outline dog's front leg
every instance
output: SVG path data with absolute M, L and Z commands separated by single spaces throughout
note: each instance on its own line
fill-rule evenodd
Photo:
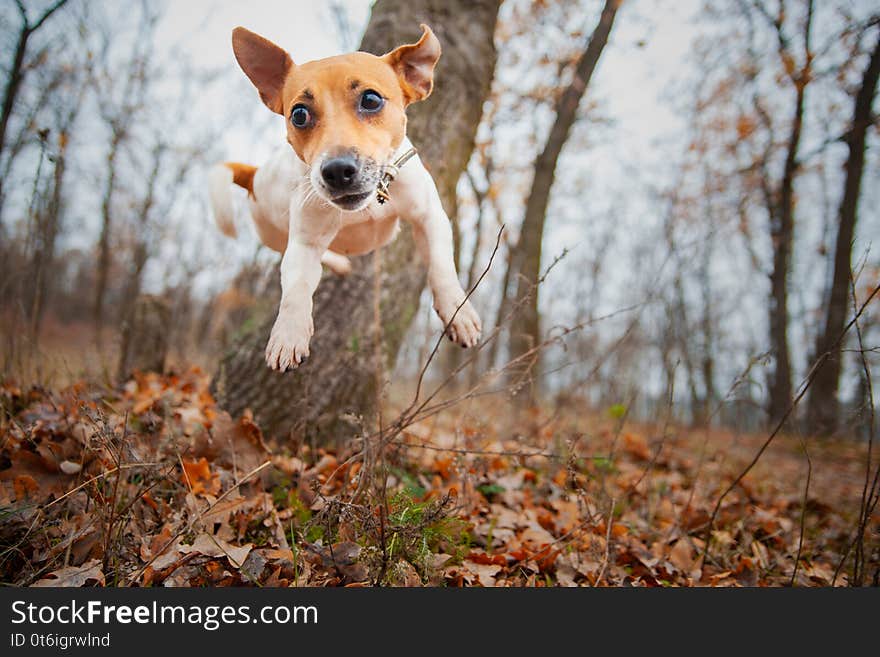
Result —
M 281 262 L 281 277 L 282 295 L 277 318 L 272 329 L 266 350 L 266 361 L 270 368 L 284 372 L 289 369 L 294 369 L 308 357 L 310 340 L 314 331 L 312 314 L 313 306 L 312 298 L 322 274 L 321 259 L 337 230 L 336 226 L 324 225 L 320 233 L 313 233 L 298 226 L 291 229 L 289 241 Z
M 464 348 L 475 346 L 479 341 L 482 328 L 480 319 L 470 302 L 465 300 L 466 295 L 459 282 L 454 261 L 453 239 L 450 221 L 443 208 L 435 188 L 433 188 L 424 211 L 411 219 L 415 241 L 428 269 L 428 280 L 434 299 L 434 308 L 444 325 L 448 325 L 447 331 L 450 338 Z

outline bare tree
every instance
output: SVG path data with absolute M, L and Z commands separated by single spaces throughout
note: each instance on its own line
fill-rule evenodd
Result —
M 30 322 L 31 335 L 34 340 L 38 338 L 46 306 L 50 280 L 45 273 L 51 269 L 56 257 L 57 241 L 62 229 L 66 176 L 69 157 L 68 147 L 71 131 L 79 115 L 83 98 L 87 89 L 86 77 L 82 76 L 80 80 L 74 82 L 75 94 L 72 102 L 65 104 L 57 104 L 55 110 L 55 122 L 57 133 L 54 152 L 51 157 L 54 169 L 49 185 L 48 199 L 45 208 L 35 215 L 34 237 L 33 241 L 35 246 L 31 255 L 29 274 L 25 283 L 27 287 L 25 294 L 26 307 Z
M 150 248 L 148 233 L 152 212 L 156 203 L 157 188 L 168 146 L 160 135 L 158 136 L 151 150 L 149 171 L 146 182 L 146 189 L 136 214 L 136 235 L 129 267 L 128 279 L 125 286 L 120 312 L 120 322 L 124 324 L 128 319 L 134 303 L 141 291 L 143 272 L 149 258 Z
M 865 165 L 866 142 L 868 129 L 876 120 L 872 107 L 880 75 L 880 28 L 877 41 L 863 72 L 862 79 L 854 100 L 851 126 L 843 138 L 849 151 L 845 166 L 843 193 L 839 207 L 833 276 L 823 328 L 817 337 L 815 352 L 817 357 L 834 350 L 814 379 L 810 393 L 807 414 L 809 430 L 822 434 L 829 434 L 838 428 L 840 418 L 838 391 L 842 365 L 838 340 L 843 330 L 847 313 L 851 276 L 852 244 L 857 226 L 859 199 Z
M 534 175 L 527 202 L 519 239 L 511 258 L 509 282 L 516 285 L 516 299 L 519 307 L 512 324 L 510 337 L 511 355 L 515 357 L 525 353 L 540 342 L 540 319 L 538 311 L 538 292 L 535 286 L 540 274 L 542 246 L 546 216 L 559 158 L 577 118 L 579 104 L 588 87 L 612 29 L 616 15 L 623 0 L 606 0 L 598 23 L 589 38 L 574 68 L 572 80 L 559 98 L 555 108 L 555 118 L 544 146 L 534 163 Z M 534 386 L 529 389 L 534 394 L 538 393 Z M 514 372 L 514 377 L 522 374 Z
M 0 152 L 2 152 L 6 142 L 6 133 L 9 119 L 12 113 L 17 96 L 26 75 L 27 70 L 24 66 L 26 53 L 29 40 L 46 22 L 54 13 L 66 4 L 67 0 L 58 0 L 47 9 L 35 20 L 31 22 L 24 4 L 19 0 L 14 0 L 21 16 L 22 22 L 18 35 L 8 78 L 4 93 L 2 107 L 0 111 Z
M 126 79 L 120 93 L 114 95 L 108 87 L 115 88 L 116 76 L 108 68 L 95 76 L 95 85 L 103 99 L 101 106 L 102 118 L 111 132 L 106 159 L 106 174 L 101 203 L 101 229 L 97 247 L 96 283 L 94 293 L 93 320 L 96 340 L 100 342 L 105 316 L 104 307 L 111 261 L 111 239 L 114 221 L 114 201 L 118 183 L 119 161 L 124 146 L 130 137 L 135 113 L 141 109 L 148 84 L 150 51 L 152 47 L 152 34 L 159 16 L 155 13 L 150 13 L 146 5 L 143 9 L 143 17 L 128 60 L 121 74 Z M 111 43 L 111 34 L 105 34 L 101 60 L 109 67 L 108 53 Z
M 2 106 L 0 110 L 0 155 L 4 154 L 6 145 L 6 135 L 9 121 L 12 115 L 18 94 L 27 72 L 25 65 L 25 59 L 29 42 L 32 36 L 44 26 L 50 17 L 65 5 L 68 0 L 58 0 L 47 8 L 41 15 L 32 22 L 24 5 L 20 0 L 15 0 L 21 19 L 21 25 L 19 30 L 8 79 L 4 91 Z M 3 188 L 5 176 L 0 178 L 0 205 L 4 196 Z M 2 226 L 2 217 L 0 217 L 0 226 Z
M 777 53 L 787 78 L 794 92 L 792 113 L 784 146 L 785 155 L 782 174 L 777 186 L 773 187 L 772 177 L 767 169 L 770 164 L 766 159 L 761 163 L 763 192 L 770 219 L 770 234 L 773 256 L 770 278 L 771 290 L 768 307 L 770 347 L 773 368 L 769 376 L 767 409 L 769 421 L 774 424 L 789 408 L 792 397 L 792 368 L 788 337 L 789 321 L 789 276 L 791 268 L 795 223 L 795 180 L 800 167 L 799 155 L 806 108 L 806 89 L 812 78 L 813 53 L 811 47 L 811 37 L 814 7 L 813 0 L 805 0 L 801 30 L 801 53 L 796 52 L 786 24 L 788 9 L 784 1 L 778 2 L 776 14 L 772 13 L 763 0 L 755 0 L 746 10 L 755 12 L 771 26 L 777 42 Z M 758 106 L 758 111 L 769 127 L 772 121 L 764 109 Z

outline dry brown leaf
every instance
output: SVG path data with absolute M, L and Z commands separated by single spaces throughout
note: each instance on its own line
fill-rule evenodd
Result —
M 480 564 L 466 559 L 463 564 L 468 570 L 475 574 L 479 583 L 484 587 L 493 587 L 497 584 L 495 576 L 500 572 L 503 566 L 490 564 Z
M 643 437 L 637 434 L 625 433 L 623 436 L 623 446 L 625 451 L 632 456 L 638 459 L 648 461 L 651 457 L 651 453 L 646 441 Z
M 220 482 L 219 475 L 212 474 L 208 460 L 204 456 L 198 461 L 194 461 L 182 460 L 186 480 L 189 484 L 194 495 L 203 495 L 207 494 L 214 495 L 218 494 L 220 490 Z
M 260 430 L 249 413 L 245 413 L 238 421 L 233 421 L 226 412 L 217 415 L 214 421 L 210 439 L 210 445 L 202 446 L 202 451 L 212 458 L 213 463 L 234 471 L 240 476 L 254 469 L 267 460 L 270 455 Z
M 554 536 L 538 524 L 536 524 L 524 530 L 518 537 L 529 550 L 536 551 L 555 542 Z
M 239 569 L 254 546 L 250 543 L 240 546 L 235 546 L 217 537 L 206 533 L 202 533 L 197 536 L 192 545 L 180 545 L 179 551 L 186 554 L 192 552 L 197 552 L 203 555 L 216 558 L 226 557 L 232 566 Z
M 688 573 L 693 569 L 695 556 L 694 551 L 688 540 L 684 539 L 679 539 L 670 550 L 668 559 L 681 573 Z
M 103 586 L 105 585 L 104 575 L 102 571 L 101 563 L 98 559 L 94 559 L 82 565 L 77 567 L 76 566 L 66 567 L 51 573 L 46 577 L 33 584 L 36 587 L 81 587 L 90 582 Z

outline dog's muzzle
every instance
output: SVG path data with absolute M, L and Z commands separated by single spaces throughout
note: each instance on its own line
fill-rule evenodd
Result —
M 376 173 L 377 167 L 369 160 L 363 160 L 349 153 L 327 158 L 321 165 L 320 170 L 321 182 L 328 196 L 328 200 L 338 207 L 345 210 L 356 210 L 362 208 L 365 202 L 375 193 L 378 180 Z

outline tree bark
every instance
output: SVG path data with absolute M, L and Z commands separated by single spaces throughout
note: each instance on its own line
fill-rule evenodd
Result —
M 30 332 L 33 340 L 38 340 L 50 289 L 51 281 L 47 280 L 46 271 L 51 271 L 55 260 L 57 239 L 61 226 L 62 204 L 67 158 L 64 132 L 61 132 L 58 151 L 55 158 L 50 197 L 47 206 L 42 212 L 42 220 L 38 222 L 37 245 L 31 258 L 30 269 L 30 280 L 26 281 L 29 291 L 26 296 L 30 321 Z
M 115 189 L 116 177 L 116 160 L 123 138 L 123 134 L 114 124 L 110 150 L 107 157 L 107 174 L 101 208 L 102 225 L 98 243 L 95 294 L 93 312 L 94 331 L 96 341 L 100 343 L 104 320 L 104 304 L 111 261 L 110 248 L 110 242 L 112 226 L 112 203 Z
M 397 352 L 417 310 L 425 279 L 425 267 L 418 257 L 409 228 L 405 226 L 395 242 L 376 253 L 354 259 L 353 272 L 344 278 L 326 274 L 314 297 L 315 334 L 312 340 L 310 360 L 296 371 L 280 374 L 269 370 L 262 357 L 274 318 L 273 307 L 258 322 L 258 328 L 243 335 L 221 362 L 212 386 L 220 403 L 234 416 L 249 407 L 265 432 L 279 436 L 309 437 L 321 442 L 344 439 L 373 422 L 382 381 L 376 373 L 394 366 Z M 453 208 L 456 184 L 472 152 L 475 135 L 494 72 L 496 55 L 493 38 L 500 0 L 380 0 L 375 5 L 360 49 L 379 55 L 418 38 L 420 21 L 430 25 L 442 43 L 443 53 L 436 70 L 434 92 L 427 101 L 410 107 L 408 133 L 434 178 L 447 211 Z
M 804 62 L 799 71 L 789 73 L 795 88 L 795 105 L 788 139 L 786 145 L 786 158 L 777 196 L 770 208 L 770 232 L 773 251 L 773 265 L 770 277 L 771 291 L 768 307 L 770 350 L 773 366 L 768 378 L 769 393 L 767 410 L 769 424 L 775 424 L 786 413 L 792 401 L 792 374 L 788 335 L 788 280 L 791 267 L 791 257 L 794 235 L 794 182 L 800 166 L 799 153 L 805 110 L 806 87 L 810 81 L 812 54 L 810 48 L 810 40 L 813 11 L 813 1 L 808 0 L 804 29 Z M 781 22 L 776 21 L 775 26 L 779 43 L 779 52 L 784 64 L 791 56 L 788 42 L 783 34 Z
M 580 101 L 584 95 L 609 37 L 621 0 L 606 0 L 598 23 L 576 65 L 573 80 L 560 97 L 556 107 L 556 116 L 545 145 L 534 164 L 534 175 L 517 246 L 511 264 L 515 273 L 510 278 L 516 281 L 516 303 L 521 305 L 513 319 L 510 333 L 511 357 L 516 357 L 528 351 L 540 342 L 540 319 L 538 311 L 538 291 L 535 287 L 540 274 L 544 225 L 558 160 L 575 122 Z M 534 401 L 538 392 L 534 384 L 528 388 Z M 522 367 L 511 373 L 515 379 L 523 375 Z
M 70 105 L 56 112 L 57 126 L 57 149 L 54 159 L 54 170 L 49 201 L 45 211 L 45 220 L 42 224 L 38 247 L 35 251 L 31 263 L 31 280 L 28 284 L 33 286 L 33 292 L 29 299 L 29 314 L 31 321 L 31 334 L 34 340 L 38 340 L 46 308 L 57 283 L 56 277 L 46 276 L 46 272 L 51 272 L 55 263 L 58 237 L 61 233 L 63 218 L 66 187 L 69 137 L 78 119 L 87 85 L 86 78 L 79 81 L 80 88 Z M 0 209 L 2 209 L 2 199 L 0 199 Z
M 163 373 L 168 347 L 168 329 L 171 319 L 171 307 L 168 301 L 160 296 L 142 295 L 135 300 L 130 317 L 123 323 L 120 359 L 118 369 L 118 379 L 123 382 L 134 370 L 145 372 L 152 371 Z
M 150 255 L 147 232 L 151 214 L 156 198 L 157 186 L 161 169 L 165 147 L 162 142 L 158 142 L 152 151 L 152 162 L 144 197 L 137 215 L 137 226 L 138 234 L 132 254 L 128 280 L 125 287 L 120 315 L 120 324 L 123 328 L 130 318 L 135 306 L 135 302 L 141 294 L 143 272 Z
M 710 419 L 717 396 L 714 380 L 715 366 L 714 362 L 715 346 L 714 336 L 715 332 L 715 318 L 713 312 L 714 298 L 709 271 L 709 262 L 712 256 L 712 246 L 714 239 L 714 235 L 710 235 L 704 251 L 700 274 L 701 280 L 701 323 L 702 339 L 700 363 L 702 376 L 705 388 L 703 398 L 700 405 L 698 420 L 700 424 Z
M 467 274 L 464 278 L 463 290 L 468 291 L 475 285 L 478 275 L 478 269 L 480 257 L 481 237 L 483 228 L 484 202 L 485 193 L 480 191 L 469 172 L 464 172 L 475 198 L 475 205 L 477 214 L 474 229 L 474 238 L 469 257 Z M 451 377 L 464 361 L 466 353 L 451 342 L 442 347 L 440 353 L 443 358 L 443 375 L 444 379 Z M 455 263 L 460 276 L 464 274 L 463 270 L 461 240 L 458 215 L 453 219 L 454 233 L 457 244 Z M 470 367 L 469 376 L 450 381 L 454 389 L 466 386 L 472 386 L 471 378 L 474 368 Z
M 773 268 L 770 276 L 771 292 L 769 307 L 770 351 L 774 364 L 769 379 L 768 415 L 771 423 L 775 422 L 784 415 L 792 400 L 791 365 L 788 341 L 788 279 L 790 271 L 794 224 L 793 207 L 793 182 L 798 164 L 797 155 L 802 129 L 804 110 L 804 88 L 798 88 L 795 113 L 788 143 L 784 174 L 781 184 L 778 204 L 771 216 L 770 229 L 773 252 Z
M 878 39 L 863 75 L 862 83 L 854 101 L 852 126 L 846 137 L 849 153 L 845 166 L 844 190 L 838 213 L 838 229 L 835 252 L 833 277 L 823 330 L 817 338 L 815 352 L 816 358 L 833 349 L 835 350 L 813 379 L 807 411 L 808 430 L 823 435 L 831 434 L 839 426 L 840 414 L 839 402 L 837 397 L 842 364 L 839 344 L 836 349 L 834 345 L 843 330 L 847 313 L 851 276 L 851 252 L 858 216 L 858 205 L 865 161 L 867 131 L 872 122 L 872 106 L 880 75 L 880 33 Z

